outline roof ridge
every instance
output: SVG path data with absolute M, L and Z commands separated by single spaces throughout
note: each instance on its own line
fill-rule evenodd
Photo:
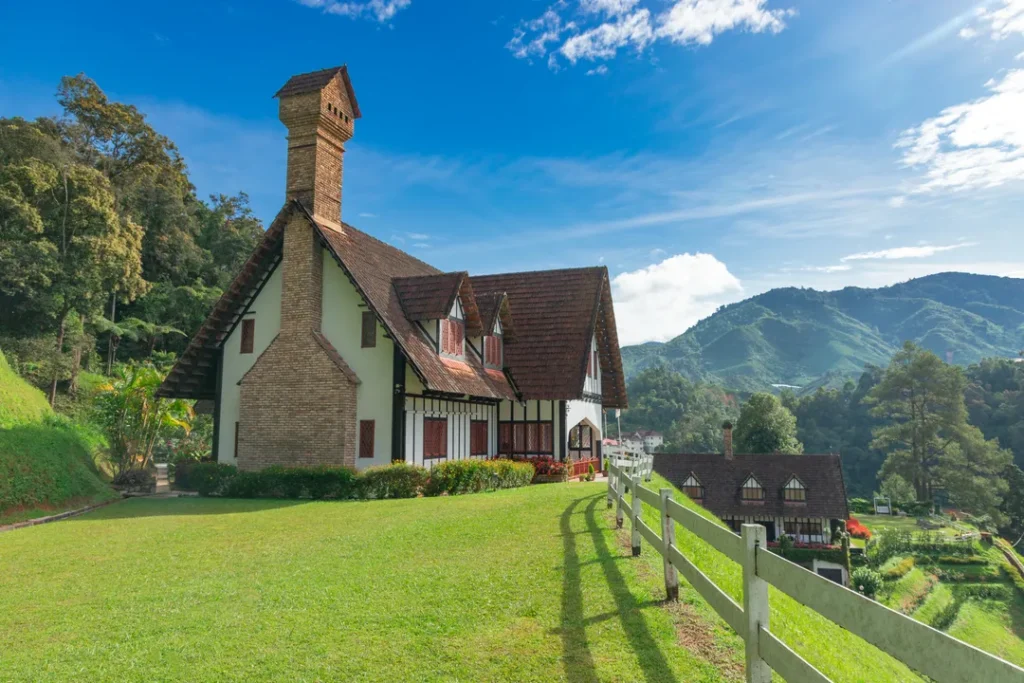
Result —
M 607 270 L 607 266 L 602 265 L 596 266 L 586 266 L 566 268 L 546 269 L 540 269 L 509 272 L 500 272 L 471 275 L 470 278 L 502 277 L 542 273 L 562 273 L 575 272 L 598 271 Z
M 341 224 L 343 228 L 352 230 L 388 248 L 400 253 L 409 258 L 437 272 L 429 275 L 441 275 L 446 274 L 435 266 L 379 238 L 348 223 L 342 221 Z M 407 276 L 410 277 L 419 277 L 417 276 Z

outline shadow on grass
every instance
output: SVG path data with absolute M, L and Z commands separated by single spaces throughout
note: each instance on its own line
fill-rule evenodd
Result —
M 624 558 L 609 547 L 596 509 L 604 496 L 593 496 L 585 508 L 586 528 L 597 554 L 596 559 L 581 562 L 577 548 L 577 538 L 581 532 L 572 530 L 572 518 L 579 504 L 588 499 L 574 500 L 561 515 L 560 529 L 563 540 L 564 565 L 563 570 L 562 610 L 560 633 L 563 647 L 563 663 L 568 680 L 588 682 L 599 681 L 586 634 L 586 626 L 611 619 L 619 619 L 647 682 L 675 680 L 673 672 L 650 631 L 641 610 L 659 602 L 638 600 L 631 592 L 617 564 Z M 592 563 L 600 565 L 616 607 L 613 612 L 588 618 L 584 617 L 581 568 Z
M 609 547 L 597 513 L 597 508 L 600 498 L 594 498 L 588 505 L 586 511 L 587 525 L 592 537 L 608 585 L 614 599 L 624 631 L 647 681 L 674 681 L 675 676 L 657 641 L 651 633 L 641 609 L 651 604 L 639 600 L 631 593 L 617 562 L 620 556 Z
M 246 499 L 182 497 L 180 498 L 132 498 L 65 520 L 64 523 L 87 522 L 104 520 L 167 516 L 221 515 L 260 512 L 302 505 L 312 502 L 308 500 Z

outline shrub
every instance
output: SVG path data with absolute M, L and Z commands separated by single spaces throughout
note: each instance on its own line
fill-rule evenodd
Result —
M 874 510 L 873 506 L 873 502 L 864 498 L 853 498 L 848 501 L 850 510 L 856 514 L 873 514 Z
M 119 473 L 112 479 L 112 485 L 116 488 L 130 490 L 134 490 L 143 489 L 148 490 L 155 489 L 155 477 L 149 470 L 139 469 L 129 469 Z
M 536 475 L 553 476 L 565 475 L 568 471 L 567 463 L 556 461 L 552 456 L 536 456 L 527 458 L 523 456 L 512 456 L 508 458 L 503 457 L 495 459 L 502 460 L 510 460 L 514 462 L 526 463 L 532 466 Z
M 588 469 L 586 477 L 587 481 L 594 481 L 596 476 L 594 465 L 592 463 L 588 465 Z
M 867 540 L 871 539 L 872 535 L 871 531 L 866 527 L 861 524 L 857 518 L 851 516 L 847 522 L 847 530 L 852 537 Z
M 955 621 L 962 603 L 962 600 L 954 599 L 937 613 L 932 619 L 930 625 L 934 628 L 940 630 L 944 630 L 950 626 Z
M 884 579 L 892 580 L 901 578 L 911 571 L 915 565 L 915 561 L 914 557 L 906 557 L 893 566 L 886 568 L 881 572 Z
M 222 494 L 227 482 L 239 472 L 235 466 L 216 462 L 201 462 L 192 466 L 189 475 L 190 485 L 202 496 L 212 496 Z
M 534 467 L 532 463 L 499 459 L 497 460 L 468 460 L 450 461 L 436 465 L 429 471 L 429 478 L 424 489 L 424 495 L 435 496 L 444 494 L 455 495 L 494 489 L 513 488 L 528 485 L 534 476 Z
M 341 467 L 318 466 L 307 468 L 293 468 L 287 476 L 301 478 L 304 482 L 306 495 L 314 500 L 327 499 L 346 499 L 355 497 L 357 493 L 357 475 L 352 469 Z
M 421 467 L 405 463 L 393 463 L 393 464 L 369 468 L 358 475 L 360 496 L 366 498 L 382 499 L 389 498 L 413 498 L 417 496 L 425 484 L 427 477 L 427 471 Z
M 867 567 L 862 567 L 853 571 L 851 582 L 854 588 L 869 597 L 874 597 L 882 586 L 883 582 L 881 575 L 877 572 Z
M 257 498 L 266 496 L 268 482 L 265 478 L 263 472 L 253 471 L 240 471 L 224 481 L 223 496 L 233 498 Z
M 953 587 L 953 594 L 958 599 L 965 599 L 969 598 L 1008 601 L 1013 597 L 1013 590 L 1010 586 L 1003 584 L 961 584 Z
M 975 555 L 944 555 L 937 557 L 935 561 L 941 564 L 954 565 L 985 565 L 990 562 L 986 557 Z

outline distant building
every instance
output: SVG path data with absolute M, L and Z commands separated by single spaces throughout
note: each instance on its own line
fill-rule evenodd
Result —
M 721 454 L 657 454 L 654 460 L 654 470 L 678 487 L 692 499 L 716 515 L 738 533 L 743 523 L 764 524 L 770 543 L 784 534 L 801 543 L 828 543 L 831 539 L 832 528 L 849 517 L 840 455 L 737 454 L 733 454 L 731 426 L 725 428 L 725 452 Z
M 654 453 L 664 442 L 664 436 L 659 432 L 651 430 L 639 430 L 622 436 L 622 442 L 625 447 L 643 451 L 647 453 Z

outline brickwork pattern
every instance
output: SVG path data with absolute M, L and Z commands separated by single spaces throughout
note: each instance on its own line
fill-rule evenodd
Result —
M 317 338 L 321 325 L 323 248 L 306 218 L 296 214 L 285 228 L 282 268 L 282 313 L 280 333 L 241 381 L 238 464 L 242 470 L 259 470 L 271 465 L 297 466 L 326 465 L 355 466 L 357 433 L 356 424 L 356 379 L 343 371 Z

